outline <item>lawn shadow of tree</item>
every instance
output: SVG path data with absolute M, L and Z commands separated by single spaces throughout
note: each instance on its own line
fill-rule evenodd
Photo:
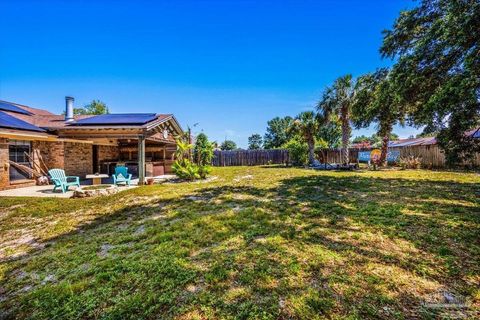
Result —
M 403 179 L 383 179 L 354 176 L 335 177 L 311 175 L 304 177 L 284 178 L 279 184 L 264 188 L 257 188 L 249 181 L 212 187 L 200 187 L 191 193 L 168 200 L 154 200 L 128 206 L 54 239 L 53 244 L 18 258 L 0 284 L 5 293 L 6 318 L 28 316 L 43 318 L 65 315 L 88 318 L 103 314 L 113 317 L 125 317 L 132 314 L 148 318 L 160 313 L 166 318 L 196 314 L 202 316 L 250 318 L 264 315 L 274 318 L 312 318 L 320 315 L 355 316 L 365 318 L 396 318 L 408 313 L 417 316 L 425 296 L 443 287 L 468 296 L 473 294 L 473 285 L 465 280 L 479 271 L 475 259 L 478 255 L 478 201 L 472 193 L 475 184 L 423 180 L 419 182 Z

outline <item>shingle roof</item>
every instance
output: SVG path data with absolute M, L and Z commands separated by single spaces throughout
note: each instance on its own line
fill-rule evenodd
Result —
M 65 122 L 65 115 L 57 115 L 45 110 L 33 108 L 27 106 L 0 100 L 0 102 L 11 104 L 28 112 L 29 114 L 23 114 L 11 111 L 1 111 L 6 114 L 19 119 L 32 125 L 40 128 L 44 128 L 52 130 L 59 129 L 74 128 L 78 125 L 87 126 L 85 125 L 106 126 L 116 126 L 128 124 L 131 125 L 143 125 L 155 120 L 162 120 L 171 116 L 171 114 L 140 113 L 132 114 L 119 114 L 97 115 L 74 115 L 74 122 Z M 83 121 L 92 117 L 92 121 Z
M 3 103 L 15 106 L 19 108 L 24 110 L 33 115 L 55 115 L 47 110 L 34 108 L 20 104 L 12 102 L 4 101 L 5 100 L 0 100 L 0 103 Z
M 53 129 L 62 128 L 69 124 L 65 122 L 65 115 L 53 115 L 55 114 L 47 115 L 36 115 L 28 116 L 19 114 L 15 114 L 9 113 L 9 114 L 22 120 L 32 124 L 39 127 Z M 93 115 L 77 115 L 73 117 L 75 120 L 87 118 Z

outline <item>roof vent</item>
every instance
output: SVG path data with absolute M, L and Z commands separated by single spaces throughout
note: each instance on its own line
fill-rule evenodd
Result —
M 66 103 L 65 116 L 65 120 L 66 122 L 70 122 L 74 120 L 74 113 L 73 108 L 74 98 L 69 96 L 66 96 L 65 99 Z

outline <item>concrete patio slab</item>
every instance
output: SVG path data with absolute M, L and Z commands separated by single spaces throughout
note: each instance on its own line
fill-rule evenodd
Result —
M 68 198 L 72 197 L 73 193 L 74 187 L 71 187 L 69 191 L 63 193 L 59 190 L 53 192 L 53 185 L 44 185 L 42 186 L 35 186 L 13 189 L 0 191 L 0 197 L 49 197 L 64 198 Z M 138 186 L 129 186 L 131 187 L 124 186 L 119 187 L 119 191 L 123 191 L 129 189 L 137 187 Z
M 35 186 L 13 189 L 0 191 L 0 197 L 46 197 L 69 198 L 73 196 L 73 190 L 77 187 L 70 187 L 69 191 L 63 193 L 59 190 L 53 192 L 53 185 L 45 185 L 41 186 Z M 176 175 L 163 175 L 153 177 L 156 183 L 160 183 L 176 178 Z M 119 186 L 119 191 L 123 191 L 129 189 L 137 187 L 138 183 L 138 179 L 132 179 L 130 187 L 126 186 Z M 81 181 L 81 186 L 86 186 L 91 185 L 91 181 L 87 180 L 85 181 Z M 112 184 L 112 182 L 110 182 L 111 178 L 107 179 L 103 179 L 101 183 Z

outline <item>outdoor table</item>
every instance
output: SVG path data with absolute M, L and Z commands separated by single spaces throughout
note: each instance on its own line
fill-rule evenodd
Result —
M 86 179 L 92 179 L 92 185 L 96 185 L 101 184 L 101 180 L 102 178 L 106 178 L 110 177 L 106 174 L 89 174 L 91 175 L 86 175 Z

